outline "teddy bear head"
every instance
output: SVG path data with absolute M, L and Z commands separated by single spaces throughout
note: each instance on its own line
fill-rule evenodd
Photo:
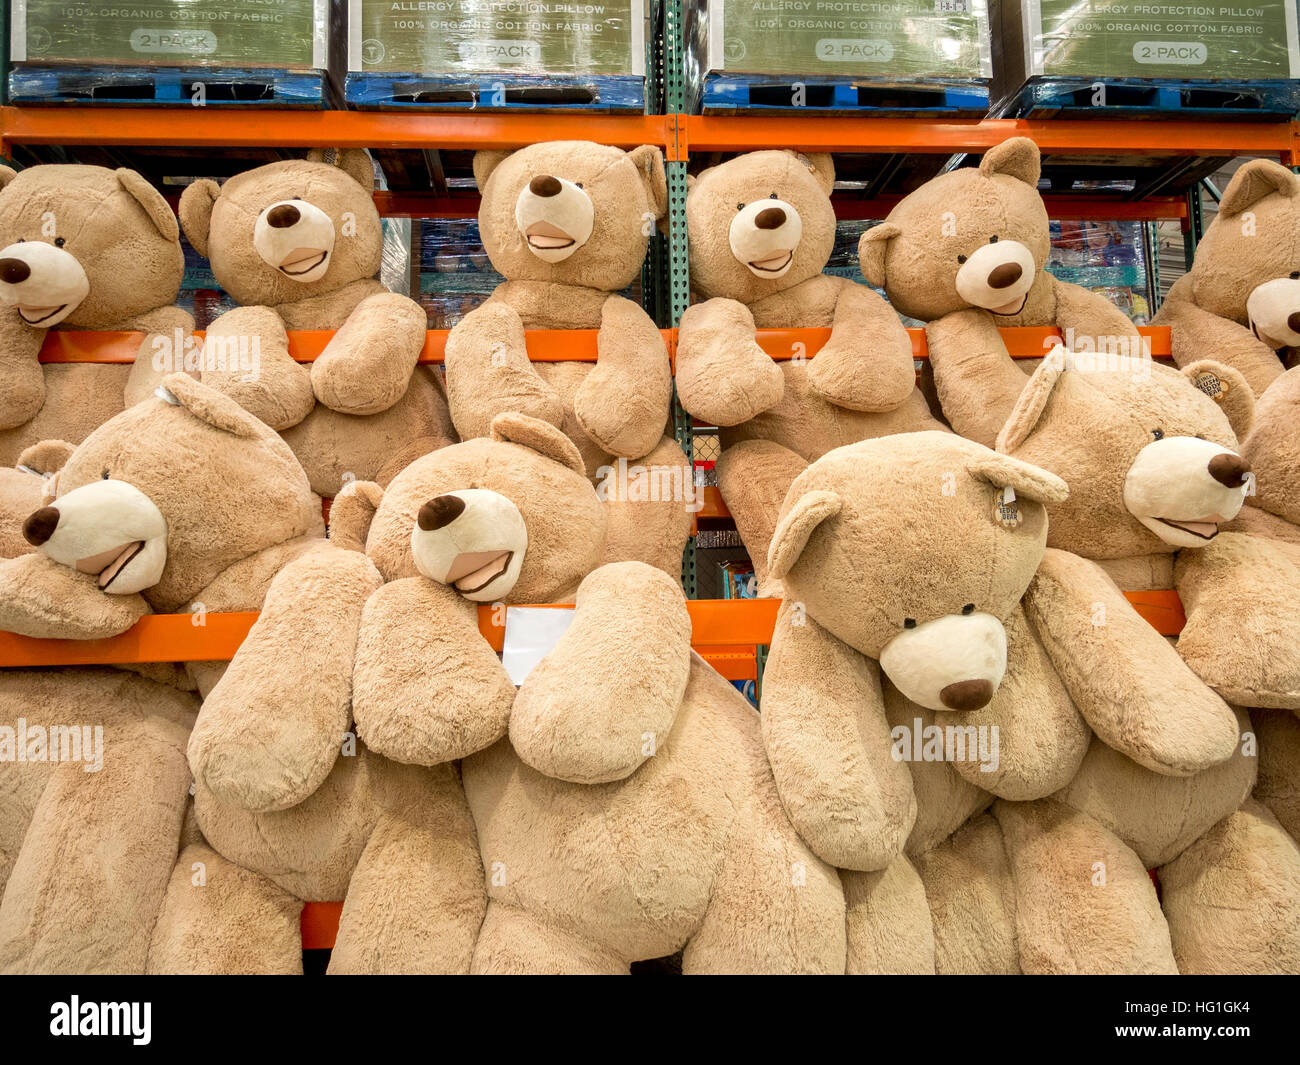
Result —
M 482 244 L 495 270 L 510 280 L 552 282 L 618 292 L 633 282 L 642 266 L 656 223 L 667 211 L 667 182 L 660 149 L 646 144 L 629 151 L 582 141 L 542 142 L 513 151 L 479 151 L 472 165 L 481 196 L 479 227 Z
M 179 214 L 185 234 L 196 250 L 207 257 L 218 283 L 242 305 L 277 305 L 327 295 L 353 282 L 374 277 L 381 266 L 382 228 L 373 200 L 373 166 L 365 150 L 313 150 L 306 159 L 275 162 L 234 176 L 221 185 L 206 179 L 191 183 L 182 194 Z
M 723 297 L 749 303 L 792 287 L 823 272 L 833 250 L 836 221 L 830 198 L 835 178 L 831 155 L 805 155 L 787 150 L 761 150 L 742 155 L 705 170 L 689 179 L 686 208 L 687 212 L 691 282 L 693 290 L 704 298 Z
M 1044 504 L 1063 501 L 1067 485 L 1051 473 L 947 432 L 927 431 L 879 438 L 838 448 L 817 460 L 796 478 L 786 496 L 769 552 L 770 573 L 784 582 L 786 600 L 844 643 L 877 660 L 893 684 L 912 701 L 935 710 L 974 710 L 990 702 L 1006 670 L 1007 642 L 1003 622 L 1021 600 L 1042 558 L 1049 528 Z
M 1020 396 L 997 441 L 997 450 L 1052 471 L 1069 484 L 1069 499 L 1052 505 L 1049 545 L 1097 559 L 1123 558 L 1204 546 L 1239 512 L 1252 480 L 1250 464 L 1238 454 L 1238 438 L 1248 432 L 1254 410 L 1254 398 L 1240 373 L 1206 359 L 1179 371 L 1148 361 L 1112 368 L 1101 358 L 1086 358 L 1059 347 L 1044 358 Z
M 121 412 L 93 432 L 46 483 L 48 503 L 28 516 L 22 528 L 27 541 L 55 562 L 95 576 L 99 589 L 108 594 L 141 594 L 157 612 L 173 611 L 191 600 L 229 566 L 261 550 L 321 528 L 320 511 L 300 465 L 282 439 L 229 398 L 182 373 L 168 375 L 155 396 Z
M 1255 402 L 1255 417 L 1252 427 L 1241 448 L 1242 457 L 1250 464 L 1256 478 L 1256 493 L 1250 503 L 1300 526 L 1300 431 L 1300 367 L 1294 367 L 1277 378 Z
M 59 324 L 86 329 L 106 329 L 175 301 L 183 277 L 184 263 L 176 217 L 160 193 L 135 171 L 80 165 L 40 165 L 17 172 L 0 166 L 0 301 L 14 307 L 27 324 L 45 329 Z
M 364 549 L 387 581 L 420 575 L 454 588 L 468 599 L 480 602 L 541 603 L 560 601 L 572 595 L 583 578 L 599 564 L 605 542 L 606 514 L 574 445 L 561 431 L 542 421 L 518 414 L 502 413 L 493 420 L 490 435 L 443 448 L 419 458 L 389 483 L 370 523 Z
M 1241 166 L 1222 193 L 1218 214 L 1198 245 L 1191 273 L 1194 302 L 1207 311 L 1249 327 L 1261 341 L 1276 350 L 1300 346 L 1300 238 L 1300 179 L 1287 168 L 1271 160 L 1255 159 Z
M 870 283 L 883 289 L 899 313 L 928 322 L 962 309 L 981 308 L 998 315 L 1015 315 L 1022 309 L 1050 254 L 1050 228 L 1046 208 L 1037 190 L 1041 162 L 1037 146 L 1027 138 L 1013 138 L 989 150 L 977 167 L 959 169 L 937 176 L 899 201 L 884 223 L 865 231 L 858 244 L 862 273 Z

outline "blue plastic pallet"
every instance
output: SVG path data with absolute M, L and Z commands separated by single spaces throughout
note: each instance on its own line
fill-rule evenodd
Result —
M 203 106 L 221 107 L 255 105 L 282 107 L 324 108 L 328 103 L 326 74 L 321 70 L 297 71 L 262 68 L 186 68 L 95 66 L 43 66 L 20 65 L 12 68 L 9 75 L 10 102 L 18 104 L 98 104 L 122 106 L 189 106 L 194 103 L 196 83 L 203 86 Z
M 358 109 L 400 110 L 405 109 L 538 111 L 645 112 L 646 78 L 627 75 L 582 77 L 502 74 L 424 76 L 413 74 L 367 73 L 349 72 L 345 82 L 345 98 L 348 106 Z
M 1040 77 L 1031 79 L 996 108 L 998 117 L 1019 118 L 1048 118 L 1060 115 L 1067 118 L 1160 117 L 1220 120 L 1235 118 L 1268 120 L 1300 111 L 1300 81 L 1277 80 L 1241 82 L 1204 79 L 1089 78 L 1085 77 L 1052 78 Z M 1098 88 L 1105 90 L 1098 103 Z
M 704 113 L 833 113 L 850 114 L 868 112 L 878 115 L 940 115 L 948 117 L 985 117 L 991 100 L 987 81 L 903 83 L 868 78 L 779 76 L 718 72 L 705 76 L 701 91 L 701 106 Z

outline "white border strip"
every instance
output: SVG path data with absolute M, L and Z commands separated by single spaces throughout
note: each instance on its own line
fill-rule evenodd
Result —
M 11 0 L 10 5 L 10 62 L 20 62 L 26 60 L 26 30 L 27 0 Z
M 708 21 L 707 50 L 706 61 L 701 72 L 705 74 L 714 70 L 725 70 L 726 65 L 723 34 L 724 26 L 725 0 L 707 0 L 706 17 Z
M 1289 64 L 1289 77 L 1293 79 L 1300 78 L 1300 40 L 1298 40 L 1297 19 L 1297 0 L 1284 0 L 1285 19 Z

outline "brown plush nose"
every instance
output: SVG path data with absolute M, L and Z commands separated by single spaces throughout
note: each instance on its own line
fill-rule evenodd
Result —
M 31 268 L 25 261 L 15 258 L 0 259 L 0 279 L 9 284 L 18 284 L 28 279 L 31 274 Z
M 466 508 L 464 500 L 459 497 L 451 495 L 441 495 L 430 500 L 420 508 L 417 517 L 418 526 L 425 531 L 437 530 L 447 525 L 457 518 Z
M 300 211 L 290 204 L 278 204 L 267 213 L 267 223 L 274 228 L 286 229 L 298 223 L 301 217 Z
M 1300 333 L 1300 312 L 1294 312 L 1288 316 L 1287 325 L 1291 332 L 1296 333 Z M 3 262 L 0 262 L 1 267 Z
M 960 711 L 972 711 L 987 705 L 992 698 L 994 691 L 992 683 L 987 680 L 969 680 L 952 683 L 946 686 L 940 691 L 940 701 L 950 709 Z
M 771 207 L 760 211 L 755 218 L 755 224 L 757 228 L 767 230 L 775 230 L 784 224 L 787 216 L 782 208 Z
M 1239 487 L 1246 483 L 1247 475 L 1251 470 L 1250 464 L 1240 456 L 1227 453 L 1215 455 L 1208 463 L 1208 468 L 1211 475 L 1215 480 L 1229 488 Z
M 552 197 L 558 195 L 562 189 L 562 183 L 556 178 L 549 175 L 540 175 L 530 180 L 529 189 L 533 194 L 542 197 Z
M 1022 268 L 1018 263 L 1010 262 L 1001 264 L 993 269 L 988 276 L 988 283 L 991 288 L 998 289 L 1009 287 L 1017 282 L 1023 274 Z
M 38 547 L 47 542 L 54 532 L 60 519 L 60 513 L 56 507 L 48 506 L 39 509 L 28 516 L 23 525 L 23 534 L 25 539 L 34 546 Z

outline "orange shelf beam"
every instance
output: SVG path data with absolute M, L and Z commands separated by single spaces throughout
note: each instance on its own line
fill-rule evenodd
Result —
M 757 338 L 760 346 L 777 360 L 793 358 L 798 352 L 810 358 L 826 343 L 830 335 L 830 329 L 798 329 L 778 330 L 758 330 Z M 1062 337 L 1060 330 L 1053 328 L 1029 327 L 1010 327 L 999 330 L 1012 358 L 1040 358 Z M 1169 327 L 1139 327 L 1138 333 L 1149 341 L 1153 358 L 1169 357 L 1171 353 L 1171 340 Z M 914 357 L 920 359 L 928 359 L 928 348 L 924 328 L 909 328 Z

